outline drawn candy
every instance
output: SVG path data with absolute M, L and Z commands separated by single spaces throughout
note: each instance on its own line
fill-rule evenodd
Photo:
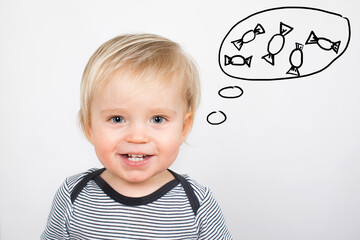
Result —
M 261 24 L 257 24 L 255 28 L 244 33 L 241 39 L 236 40 L 232 41 L 232 42 L 236 48 L 240 51 L 243 45 L 243 44 L 248 43 L 254 40 L 257 34 L 258 35 L 265 33 L 265 31 Z
M 318 38 L 312 30 L 305 44 L 317 44 L 321 49 L 326 50 L 332 50 L 336 53 L 338 53 L 341 41 L 333 42 L 331 40 L 322 37 Z
M 296 47 L 291 53 L 289 59 L 289 61 L 291 65 L 291 67 L 287 73 L 288 74 L 292 74 L 298 76 L 300 75 L 299 71 L 297 70 L 302 66 L 303 62 L 303 54 L 302 49 L 305 46 L 299 43 L 295 43 Z
M 265 60 L 272 65 L 276 64 L 275 63 L 275 55 L 277 55 L 283 48 L 285 43 L 285 39 L 284 37 L 293 30 L 293 28 L 281 22 L 280 25 L 280 32 L 277 34 L 273 35 L 273 36 L 268 43 L 267 49 L 268 53 L 268 54 L 262 57 Z
M 241 20 L 233 26 L 225 36 L 221 43 L 218 55 L 218 62 L 221 69 L 226 75 L 237 79 L 257 81 L 265 81 L 299 78 L 309 76 L 320 72 L 326 69 L 344 53 L 348 47 L 351 34 L 350 23 L 348 19 L 339 14 L 319 9 L 303 7 L 281 7 L 266 10 L 255 13 Z M 243 45 L 252 42 L 244 47 Z M 321 36 L 315 35 L 321 33 Z
M 249 67 L 250 67 L 252 56 L 245 58 L 243 56 L 239 55 L 235 55 L 231 57 L 225 55 L 225 66 L 228 65 L 235 65 L 239 66 L 246 65 Z

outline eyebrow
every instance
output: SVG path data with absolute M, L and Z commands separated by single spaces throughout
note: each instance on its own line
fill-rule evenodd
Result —
M 160 113 L 158 114 L 165 113 L 169 113 L 175 115 L 176 115 L 176 111 L 173 110 L 169 108 L 165 107 L 154 107 L 149 110 L 149 112 Z M 105 109 L 100 111 L 101 114 L 108 114 L 122 112 L 126 112 L 130 110 L 123 108 L 113 108 L 111 109 Z M 131 108 L 130 112 L 132 110 Z
M 177 116 L 177 112 L 174 110 L 164 107 L 163 108 L 159 107 L 160 108 L 153 108 L 149 111 L 151 112 L 158 113 L 162 114 L 160 113 L 165 113 L 169 114 L 170 112 L 170 114 L 175 116 L 176 114 Z
M 117 112 L 122 112 L 126 111 L 125 109 L 121 108 L 114 108 L 110 109 L 105 109 L 100 111 L 101 114 L 105 114 Z

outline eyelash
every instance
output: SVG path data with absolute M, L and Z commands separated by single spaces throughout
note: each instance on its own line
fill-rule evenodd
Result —
M 109 119 L 114 123 L 123 123 L 124 122 L 124 118 L 120 116 L 114 116 Z
M 167 118 L 163 116 L 158 115 L 153 117 L 152 118 L 150 121 L 155 124 L 161 124 L 165 121 L 169 121 L 168 120 Z M 125 122 L 124 118 L 120 116 L 111 116 L 113 117 L 109 117 L 111 118 L 109 119 L 112 123 L 117 124 Z M 155 121 L 155 119 L 160 120 L 160 122 Z
M 157 124 L 161 124 L 165 121 L 167 121 L 167 119 L 163 116 L 154 116 L 151 120 L 151 122 Z M 160 118 L 161 120 L 161 122 L 157 123 L 159 122 L 155 122 L 156 117 L 157 118 Z

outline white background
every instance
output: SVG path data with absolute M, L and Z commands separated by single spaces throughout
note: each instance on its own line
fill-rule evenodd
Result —
M 193 130 L 172 169 L 182 173 L 188 173 L 202 184 L 210 187 L 221 205 L 229 228 L 235 239 L 260 240 L 298 239 L 355 240 L 360 239 L 360 100 L 359 88 L 360 30 L 359 2 L 355 0 L 334 1 L 266 1 L 138 1 L 92 0 L 70 1 L 41 0 L 23 1 L 0 0 L 0 240 L 21 239 L 38 239 L 44 228 L 55 191 L 66 177 L 94 167 L 100 167 L 92 147 L 81 133 L 77 125 L 77 112 L 79 108 L 79 88 L 82 72 L 88 59 L 101 43 L 119 34 L 145 32 L 160 34 L 178 42 L 195 58 L 200 68 L 202 80 L 202 101 Z M 218 49 L 224 36 L 235 23 L 258 11 L 281 6 L 304 6 L 318 8 L 338 13 L 349 18 L 352 26 L 352 35 L 349 49 L 324 72 L 305 78 L 267 82 L 254 82 L 232 79 L 221 72 L 217 60 Z M 221 87 L 239 85 L 245 92 L 241 98 L 231 100 L 220 98 L 216 93 Z M 220 109 L 228 115 L 228 119 L 223 125 L 213 126 L 206 122 L 207 113 Z

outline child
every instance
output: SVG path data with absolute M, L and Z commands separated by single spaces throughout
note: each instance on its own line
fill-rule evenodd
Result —
M 81 126 L 87 138 L 94 146 L 97 156 L 104 167 L 103 169 L 91 169 L 86 172 L 67 178 L 56 194 L 42 239 L 232 239 L 224 221 L 220 208 L 208 188 L 202 186 L 188 177 L 180 175 L 168 169 L 176 158 L 180 147 L 192 126 L 196 109 L 199 101 L 200 87 L 197 69 L 193 62 L 176 43 L 157 35 L 145 34 L 134 34 L 116 37 L 104 43 L 91 57 L 85 69 L 81 85 L 81 108 L 79 114 Z

